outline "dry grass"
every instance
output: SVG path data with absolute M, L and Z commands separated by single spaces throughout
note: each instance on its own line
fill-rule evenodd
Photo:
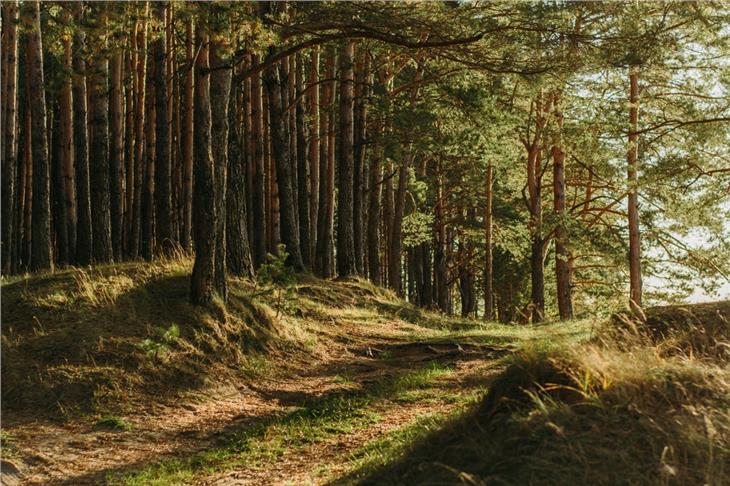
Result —
M 365 466 L 334 483 L 386 484 L 730 484 L 730 374 L 724 350 L 728 344 L 726 304 L 698 309 L 689 308 L 696 321 L 680 329 L 676 328 L 661 336 L 648 331 L 645 323 L 631 321 L 622 332 L 602 332 L 599 338 L 571 349 L 523 350 L 514 357 L 510 365 L 493 383 L 484 401 L 463 416 L 444 424 L 437 432 L 416 437 L 412 446 L 389 452 L 390 461 Z M 648 323 L 656 315 L 666 316 L 666 309 L 648 312 Z

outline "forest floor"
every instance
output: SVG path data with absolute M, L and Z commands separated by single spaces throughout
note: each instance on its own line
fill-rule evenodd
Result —
M 133 264 L 106 268 L 90 275 L 73 270 L 53 277 L 9 282 L 3 288 L 3 484 L 73 485 L 96 484 L 304 485 L 309 484 L 386 484 L 380 471 L 404 461 L 404 472 L 388 474 L 394 484 L 425 484 L 427 478 L 447 474 L 446 483 L 484 484 L 488 483 L 448 464 L 467 454 L 459 451 L 449 459 L 425 461 L 415 453 L 409 466 L 407 451 L 433 433 L 437 441 L 425 454 L 432 455 L 455 438 L 438 436 L 489 401 L 492 386 L 514 367 L 515 356 L 542 356 L 551 350 L 576 348 L 597 334 L 592 320 L 525 326 L 511 326 L 442 317 L 410 307 L 388 292 L 361 281 L 342 282 L 302 281 L 283 306 L 274 294 L 264 296 L 260 304 L 240 296 L 252 294 L 249 282 L 232 281 L 230 301 L 220 318 L 198 313 L 185 304 L 187 262 L 158 265 Z M 171 321 L 180 327 L 179 336 L 164 334 Z M 457 441 L 462 445 L 476 428 L 471 424 Z M 427 476 L 410 480 L 401 479 L 421 468 Z M 257 346 L 242 346 L 242 336 Z M 518 379 L 515 386 L 530 387 Z

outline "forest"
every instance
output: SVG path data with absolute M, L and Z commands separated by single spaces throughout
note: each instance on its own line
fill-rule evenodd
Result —
M 730 5 L 721 1 L 310 1 L 2 1 L 1 204 L 3 484 L 243 484 L 723 484 L 730 481 L 730 353 Z M 112 437 L 123 437 L 126 445 L 113 453 Z M 629 458 L 615 452 L 618 443 L 634 453 Z

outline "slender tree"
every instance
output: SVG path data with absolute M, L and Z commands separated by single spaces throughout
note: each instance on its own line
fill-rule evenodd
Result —
M 8 275 L 13 269 L 13 243 L 18 221 L 15 209 L 18 204 L 16 200 L 16 175 L 18 164 L 18 152 L 16 143 L 17 123 L 17 57 L 18 49 L 17 26 L 18 6 L 16 1 L 2 3 L 2 52 L 3 58 L 2 87 L 2 118 L 3 124 L 1 137 L 3 141 L 2 164 L 2 212 L 0 216 L 2 227 L 2 252 L 0 258 L 2 262 L 2 275 Z
M 354 77 L 353 73 L 354 41 L 348 39 L 345 43 L 340 55 L 340 106 L 339 127 L 338 188 L 338 198 L 337 257 L 337 272 L 340 277 L 345 278 L 358 273 L 355 262 L 355 251 L 353 213 L 354 155 L 353 148 L 354 140 L 353 117 L 353 99 Z
M 74 156 L 76 180 L 77 216 L 77 226 L 76 263 L 82 265 L 90 265 L 92 258 L 92 229 L 88 131 L 86 62 L 85 57 L 86 44 L 85 32 L 81 29 L 77 29 L 74 34 L 73 41 L 73 65 L 74 71 L 72 83 L 73 111 Z M 72 4 L 75 25 L 82 25 L 84 21 L 84 5 L 81 1 Z
M 24 2 L 22 8 L 23 21 L 27 29 L 26 39 L 26 72 L 30 98 L 28 100 L 31 123 L 30 143 L 32 152 L 32 227 L 30 269 L 34 271 L 53 269 L 51 238 L 51 228 L 49 155 L 46 123 L 47 119 L 43 65 L 43 55 L 40 13 L 40 1 Z
M 629 97 L 629 120 L 630 124 L 629 145 L 627 156 L 628 210 L 629 242 L 630 295 L 630 301 L 637 306 L 642 307 L 642 290 L 641 257 L 638 200 L 638 146 L 639 142 L 638 127 L 639 92 L 639 74 L 638 67 L 632 65 L 629 69 L 629 80 L 630 84 Z
M 211 304 L 214 292 L 215 254 L 216 239 L 215 234 L 216 224 L 214 169 L 211 145 L 211 110 L 208 36 L 203 24 L 199 24 L 197 35 L 198 51 L 195 66 L 195 100 L 194 104 L 195 134 L 194 148 L 193 235 L 195 246 L 195 258 L 191 280 L 191 300 L 193 304 L 206 306 Z

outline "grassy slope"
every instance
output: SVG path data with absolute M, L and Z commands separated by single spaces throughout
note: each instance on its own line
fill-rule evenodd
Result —
M 96 268 L 92 271 L 72 270 L 4 283 L 2 290 L 3 402 L 5 425 L 41 418 L 118 422 L 116 417 L 134 409 L 185 400 L 187 392 L 226 382 L 255 383 L 262 376 L 282 376 L 332 359 L 333 348 L 364 349 L 384 363 L 396 360 L 404 372 L 374 379 L 354 374 L 358 367 L 336 366 L 339 391 L 300 403 L 294 409 L 234 431 L 219 442 L 193 454 L 153 463 L 131 474 L 123 469 L 109 477 L 131 484 L 179 484 L 237 469 L 256 471 L 289 461 L 289 469 L 313 468 L 315 472 L 301 481 L 378 484 L 527 483 L 579 484 L 728 482 L 730 387 L 728 360 L 728 305 L 659 310 L 650 314 L 647 325 L 625 321 L 611 327 L 628 331 L 605 333 L 580 346 L 573 344 L 596 332 L 594 323 L 585 321 L 536 327 L 490 325 L 445 318 L 402 303 L 390 293 L 364 282 L 325 282 L 308 278 L 298 284 L 296 293 L 279 311 L 271 307 L 272 295 L 253 297 L 257 292 L 248 281 L 232 280 L 230 302 L 213 315 L 186 304 L 189 261 L 170 261 L 152 264 L 135 263 Z M 515 356 L 496 359 L 509 365 L 490 385 L 485 397 L 483 385 L 462 374 L 446 361 L 422 361 L 418 352 L 452 342 L 518 350 Z M 345 437 L 361 437 L 356 449 L 324 454 L 317 449 Z M 178 338 L 163 336 L 174 324 L 181 331 Z M 396 426 L 376 434 L 383 423 L 395 421 Z M 318 453 L 317 464 L 305 463 Z
M 648 312 L 648 323 L 623 321 L 622 331 L 611 328 L 592 341 L 570 349 L 553 348 L 549 351 L 522 350 L 511 359 L 511 364 L 494 380 L 484 400 L 465 411 L 461 416 L 408 425 L 353 453 L 351 472 L 333 480 L 331 484 L 568 484 L 730 484 L 730 301 L 719 304 L 657 308 Z

